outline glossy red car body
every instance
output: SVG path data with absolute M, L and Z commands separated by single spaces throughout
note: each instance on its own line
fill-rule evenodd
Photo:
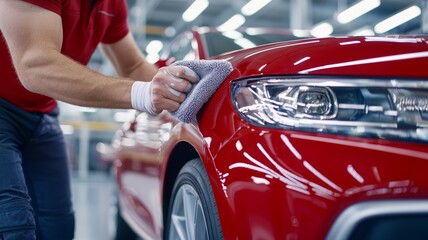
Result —
M 341 224 L 337 219 L 353 206 L 366 203 L 377 203 L 399 207 L 422 203 L 421 211 L 408 210 L 413 213 L 427 214 L 428 190 L 428 145 L 423 142 L 401 141 L 262 127 L 251 124 L 243 119 L 237 112 L 231 100 L 231 82 L 238 79 L 262 76 L 310 76 L 341 77 L 361 77 L 373 79 L 414 79 L 421 81 L 428 81 L 428 38 L 424 37 L 334 37 L 318 39 L 305 39 L 271 44 L 216 56 L 215 59 L 226 59 L 232 63 L 234 70 L 200 112 L 197 124 L 183 124 L 165 112 L 156 117 L 142 113 L 137 116 L 135 121 L 118 132 L 113 144 L 116 150 L 117 158 L 114 163 L 119 189 L 120 203 L 123 215 L 133 229 L 148 239 L 162 239 L 166 214 L 173 184 L 180 168 L 188 161 L 194 158 L 200 158 L 208 174 L 215 198 L 223 233 L 225 239 L 334 239 L 341 236 L 333 224 Z M 195 30 L 193 47 L 202 47 L 203 42 Z M 200 49 L 195 58 L 205 59 L 205 53 Z

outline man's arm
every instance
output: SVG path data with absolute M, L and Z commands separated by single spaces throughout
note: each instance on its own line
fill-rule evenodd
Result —
M 23 86 L 30 91 L 48 96 L 66 102 L 83 106 L 118 108 L 131 108 L 131 88 L 134 81 L 130 79 L 108 77 L 95 72 L 67 57 L 60 52 L 62 44 L 62 25 L 60 16 L 54 13 L 23 1 L 11 0 L 0 0 L 0 28 L 9 47 L 14 65 Z M 175 110 L 185 98 L 185 93 L 191 83 L 187 81 L 176 82 L 165 73 L 160 71 L 153 79 L 152 88 L 154 93 L 153 106 L 156 112 L 163 110 Z M 175 68 L 168 71 L 182 78 L 186 78 L 190 81 L 197 81 L 187 76 L 183 68 Z M 182 93 L 175 94 L 164 87 L 169 86 Z
M 119 75 L 120 76 L 143 81 L 150 81 L 154 77 L 158 70 L 155 66 L 146 61 L 145 57 L 140 50 L 137 45 L 131 33 L 130 33 L 121 40 L 115 43 L 111 44 L 101 44 L 101 49 L 102 51 L 112 63 L 116 70 Z

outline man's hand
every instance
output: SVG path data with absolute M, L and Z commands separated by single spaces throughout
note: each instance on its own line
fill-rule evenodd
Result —
M 199 76 L 189 68 L 184 66 L 170 66 L 168 67 L 163 67 L 156 73 L 151 82 L 147 82 L 135 81 L 132 87 L 131 98 L 133 108 L 138 110 L 147 112 L 151 114 L 156 114 L 162 112 L 163 110 L 174 111 L 178 109 L 180 105 L 185 99 L 187 94 L 192 88 L 192 84 L 196 84 L 199 80 Z
M 174 111 L 178 109 L 180 105 L 185 99 L 187 94 L 192 88 L 192 84 L 196 84 L 199 80 L 199 76 L 193 71 L 189 68 L 181 66 L 170 66 L 161 68 L 158 72 L 153 78 L 151 84 L 151 101 L 154 113 L 159 113 L 163 110 Z

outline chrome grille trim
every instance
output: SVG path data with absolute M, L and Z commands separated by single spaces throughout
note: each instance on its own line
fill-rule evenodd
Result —
M 349 238 L 356 227 L 365 220 L 374 217 L 379 217 L 391 215 L 408 214 L 428 214 L 428 200 L 384 200 L 380 201 L 375 201 L 360 203 L 350 206 L 343 212 L 339 216 L 333 224 L 325 240 L 344 240 Z

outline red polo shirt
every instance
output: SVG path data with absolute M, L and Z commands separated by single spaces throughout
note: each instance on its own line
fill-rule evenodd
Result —
M 108 44 L 116 42 L 126 36 L 129 31 L 127 23 L 127 8 L 125 0 L 98 0 L 91 9 L 91 0 L 24 0 L 30 3 L 37 5 L 53 12 L 61 16 L 63 28 L 63 43 L 61 51 L 62 53 L 79 62 L 86 65 L 90 59 L 97 46 L 100 42 Z M 23 109 L 30 111 L 51 112 L 57 105 L 56 100 L 46 96 L 30 92 L 23 87 L 19 80 L 13 67 L 11 58 L 8 49 L 0 31 L 0 98 L 5 100 Z

